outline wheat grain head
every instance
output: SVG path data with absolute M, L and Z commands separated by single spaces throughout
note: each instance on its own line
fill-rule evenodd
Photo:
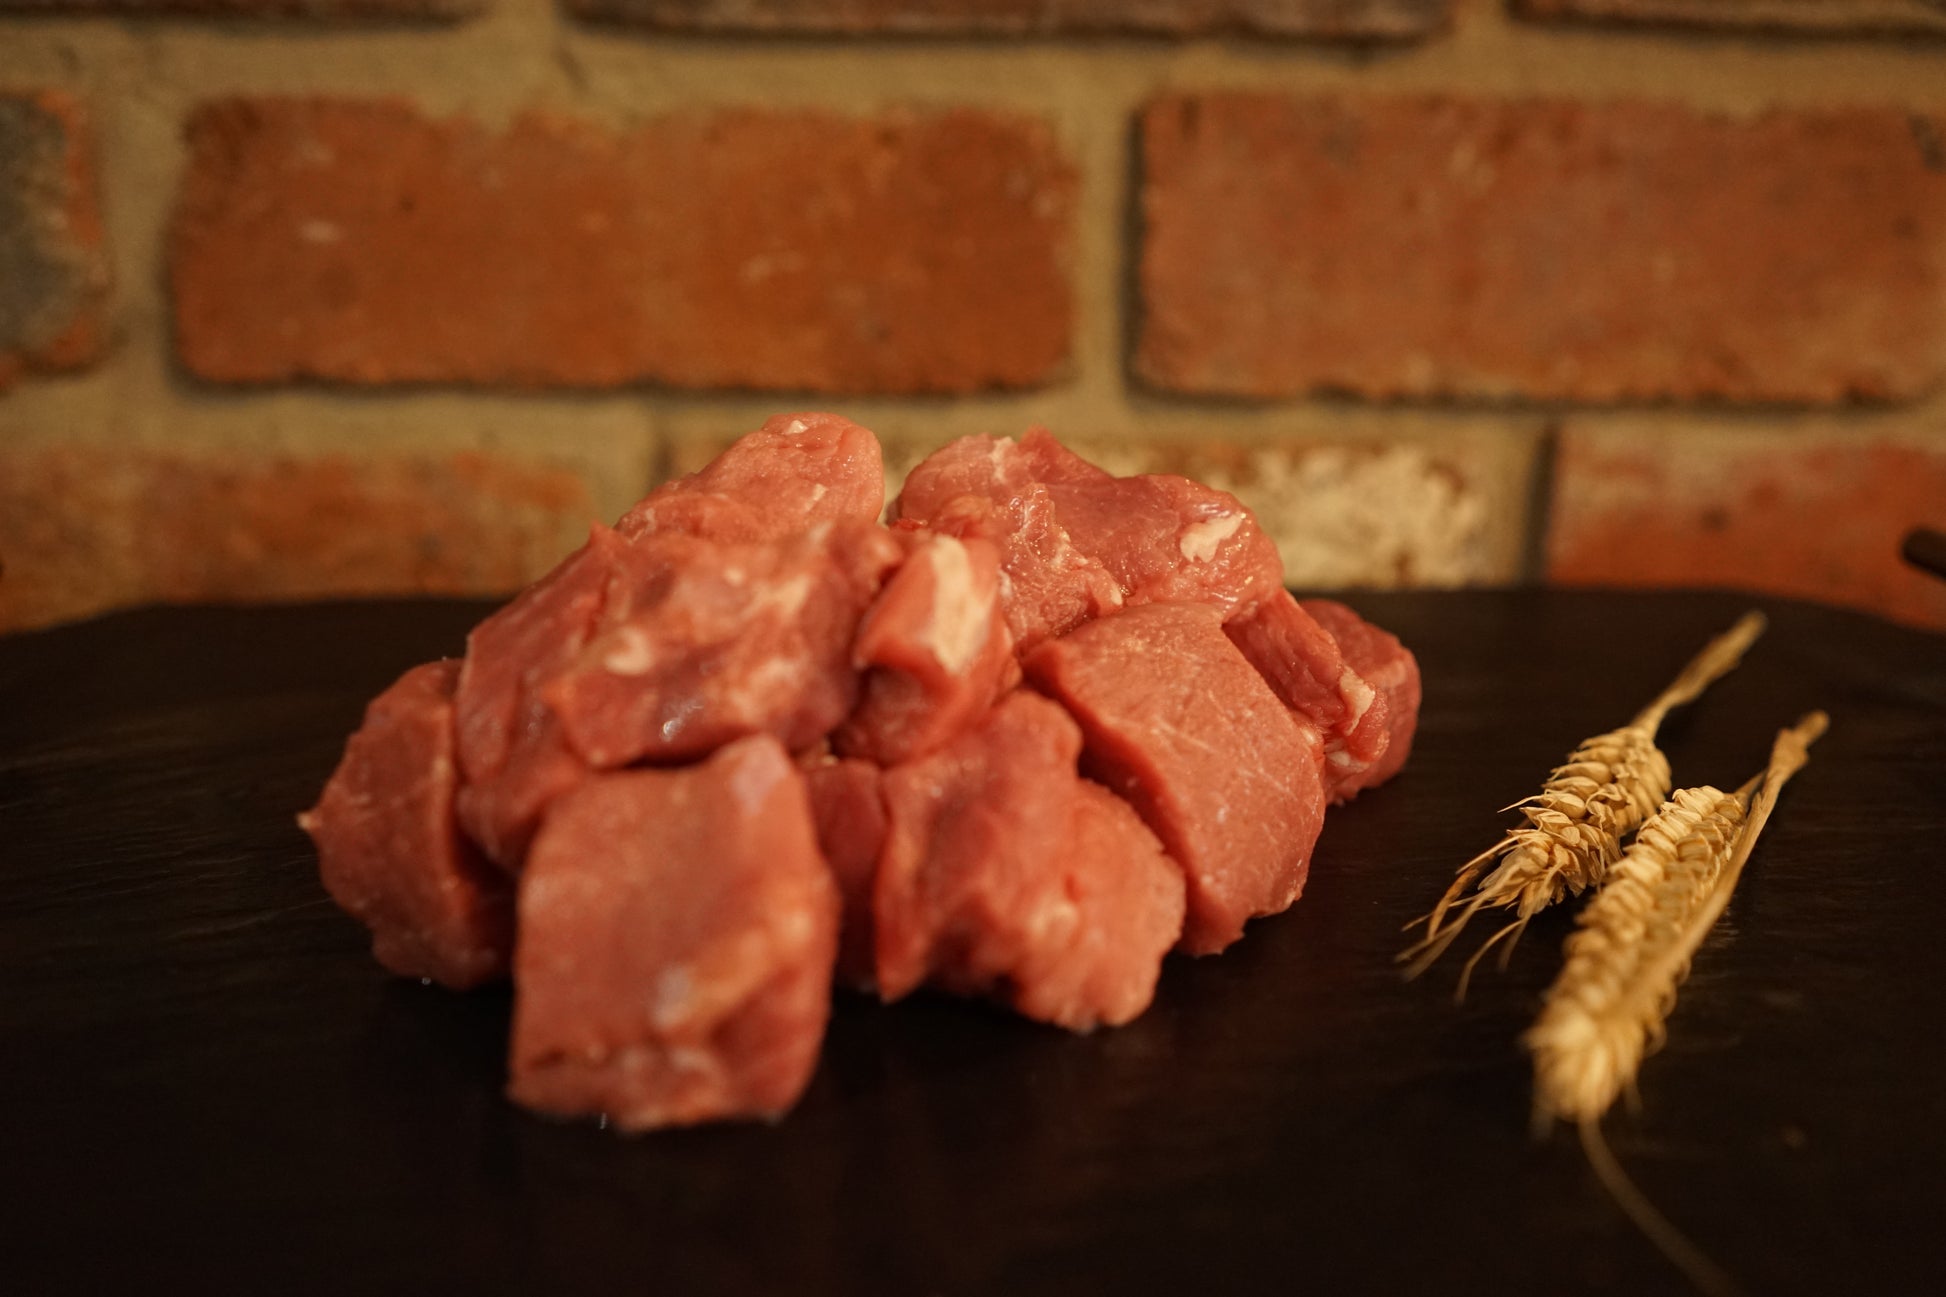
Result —
M 1808 747 L 1828 726 L 1824 713 L 1814 712 L 1778 736 L 1766 771 L 1731 795 L 1706 787 L 1680 791 L 1649 821 L 1584 913 L 1567 945 L 1567 961 L 1525 1043 L 1534 1056 L 1537 1127 L 1558 1116 L 1575 1121 L 1590 1165 L 1611 1196 L 1650 1241 L 1705 1295 L 1730 1297 L 1738 1291 L 1733 1279 L 1681 1233 L 1630 1180 L 1602 1137 L 1600 1120 L 1621 1092 L 1631 1088 L 1644 1055 L 1661 1045 L 1676 993 L 1702 940 L 1723 911 L 1784 784 L 1808 760 Z
M 1767 771 L 1733 794 L 1706 787 L 1678 791 L 1645 826 L 1582 915 L 1566 946 L 1566 964 L 1547 995 L 1542 1014 L 1523 1039 L 1534 1058 L 1537 1114 L 1576 1120 L 1597 1120 L 1633 1081 L 1644 1057 L 1662 1043 L 1666 1020 L 1695 951 L 1725 905 L 1781 787 L 1808 758 L 1808 745 L 1827 727 L 1824 713 L 1813 713 L 1778 736 Z
M 1476 913 L 1485 908 L 1514 908 L 1515 920 L 1491 938 L 1462 972 L 1460 995 L 1475 963 L 1497 940 L 1518 934 L 1541 909 L 1598 884 L 1622 854 L 1622 844 L 1668 795 L 1673 784 L 1668 761 L 1655 742 L 1656 733 L 1670 709 L 1694 700 L 1708 685 L 1734 667 L 1766 626 L 1762 614 L 1753 611 L 1711 641 L 1630 724 L 1582 742 L 1549 776 L 1539 794 L 1515 806 L 1528 822 L 1465 864 L 1425 920 L 1426 936 L 1400 955 L 1410 977 L 1419 975 L 1445 952 Z M 1446 916 L 1464 903 L 1449 925 Z

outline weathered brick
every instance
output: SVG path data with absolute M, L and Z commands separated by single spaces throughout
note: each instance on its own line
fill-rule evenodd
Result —
M 204 455 L 86 446 L 29 449 L 0 445 L 0 632 L 76 618 L 114 607 L 147 602 L 231 602 L 400 593 L 497 594 L 532 580 L 583 539 L 595 514 L 589 484 L 572 470 L 479 452 L 439 456 L 319 457 Z
M 84 365 L 99 355 L 106 343 L 109 279 L 90 143 L 83 111 L 73 99 L 55 92 L 0 94 L 0 390 L 7 388 L 23 369 L 62 369 Z
M 1512 0 L 1516 12 L 1533 19 L 1575 18 L 1611 22 L 1678 25 L 1717 29 L 1751 28 L 1784 31 L 1842 34 L 1914 33 L 1946 31 L 1946 10 L 1935 0 Z
M 612 386 L 647 380 L 691 388 L 855 392 L 953 392 L 1031 386 L 1053 378 L 1067 359 L 1073 307 L 1063 259 L 1076 177 L 1043 122 L 968 110 L 849 118 L 809 111 L 745 110 L 663 117 L 623 130 L 533 112 L 497 133 L 465 120 L 428 120 L 402 102 L 264 99 L 207 104 L 190 123 L 191 163 L 176 217 L 171 268 L 179 355 L 196 376 L 223 382 L 270 382 L 309 377 L 349 382 Z
M 1432 98 L 1365 100 L 1213 94 L 1162 98 L 1143 117 L 1144 215 L 1138 374 L 1153 386 L 1182 392 L 1272 397 L 1327 390 L 1383 397 L 1442 395 L 1599 401 L 1711 397 L 1784 403 L 1913 397 L 1939 380 L 1946 352 L 1946 122 L 1892 110 L 1779 111 L 1742 121 L 1651 103 L 1502 102 Z
M 1442 30 L 1449 24 L 1452 0 L 1150 0 L 1132 4 L 1125 0 L 565 0 L 567 7 L 582 17 L 666 30 L 743 33 L 938 36 L 1130 33 L 1183 36 L 1238 32 L 1261 36 L 1386 40 L 1413 39 Z
M 256 19 L 363 20 L 393 18 L 448 19 L 477 13 L 486 0 L 0 0 L 0 13 L 126 16 L 173 15 Z
M 1831 423 L 1805 430 L 1685 422 L 1631 423 L 1618 426 L 1568 428 L 1560 446 L 1547 546 L 1548 576 L 1562 584 L 1615 586 L 1740 587 L 1851 606 L 1915 624 L 1946 630 L 1946 585 L 1904 565 L 1899 556 L 1900 539 L 1913 526 L 1946 527 L 1946 427 L 1914 430 L 1923 435 L 1889 437 Z

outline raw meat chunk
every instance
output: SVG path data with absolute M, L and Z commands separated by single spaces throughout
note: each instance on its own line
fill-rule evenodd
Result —
M 966 437 L 941 449 L 912 470 L 896 506 L 897 517 L 958 535 L 976 534 L 983 513 L 1013 514 L 988 532 L 1021 532 L 1031 517 L 1039 535 L 1005 550 L 1005 571 L 1033 600 L 1027 613 L 1013 617 L 1017 638 L 1027 649 L 1119 604 L 1173 601 L 1209 603 L 1228 617 L 1247 612 L 1282 590 L 1282 564 L 1273 543 L 1242 504 L 1228 494 L 1171 474 L 1116 478 L 1064 448 L 1045 429 L 1034 428 L 1019 443 L 987 437 Z M 1083 578 L 1099 569 L 1114 583 L 1114 594 L 1096 593 Z M 969 497 L 989 502 L 990 512 L 966 504 Z
M 548 803 L 587 773 L 589 763 L 571 747 L 542 696 L 542 688 L 573 663 L 608 620 L 623 617 L 668 578 L 657 547 L 631 545 L 612 529 L 596 526 L 583 547 L 471 632 L 456 697 L 458 748 L 464 784 L 455 802 L 462 826 L 490 859 L 509 871 L 517 871 Z
M 1070 462 L 1086 464 L 1057 444 L 1045 430 L 1034 428 L 1021 441 L 1021 454 L 1037 465 L 1054 501 L 1057 517 L 1079 551 L 1101 562 L 1116 579 L 1127 603 L 1202 602 L 1218 609 L 1228 619 L 1283 591 L 1283 567 L 1275 546 L 1242 503 L 1229 494 L 1176 475 L 1144 475 L 1116 478 L 1094 468 L 1089 475 L 1075 470 Z
M 833 557 L 828 533 L 787 543 L 729 546 L 675 534 L 646 537 L 636 547 L 660 562 L 660 578 L 635 599 L 626 617 L 605 623 L 574 660 L 540 687 L 539 696 L 560 725 L 569 746 L 594 768 L 610 768 L 643 759 L 664 762 L 698 757 L 728 740 L 759 732 L 775 733 L 790 749 L 809 747 L 840 722 L 856 704 L 858 681 L 850 661 L 852 639 L 875 589 L 862 587 Z M 898 548 L 885 536 L 890 564 Z M 880 532 L 873 524 L 852 525 Z
M 999 503 L 1015 498 L 1036 484 L 1041 484 L 1044 467 L 1023 453 L 1019 444 L 1008 438 L 975 435 L 957 439 L 934 451 L 909 472 L 894 506 L 895 517 L 926 523 L 960 497 L 971 496 Z M 1078 458 L 1074 458 L 1095 473 L 1107 476 Z
M 747 733 L 770 732 L 795 751 L 817 743 L 855 707 L 859 682 L 849 658 L 861 617 L 904 554 L 900 543 L 874 522 L 822 523 L 797 538 L 762 546 L 709 546 L 671 536 L 670 577 L 653 598 L 639 602 L 627 620 L 605 631 L 545 693 L 577 749 L 595 764 L 688 758 Z
M 812 1073 L 826 1020 L 839 912 L 838 892 L 820 855 L 804 780 L 776 739 L 760 736 L 729 744 L 699 766 L 675 771 L 634 771 L 594 775 L 556 802 L 534 842 L 520 886 L 509 1092 L 522 1105 L 560 1115 L 604 1114 L 626 1130 L 780 1113 L 796 1100 Z
M 883 527 L 854 522 L 822 525 L 787 541 L 732 546 L 677 533 L 649 535 L 630 545 L 602 528 L 576 558 L 475 630 L 462 680 L 462 739 L 475 732 L 483 740 L 458 801 L 462 823 L 492 859 L 515 871 L 548 803 L 592 769 L 698 757 L 725 741 L 755 732 L 773 732 L 794 749 L 812 745 L 852 710 L 858 684 L 848 658 L 858 619 L 903 550 Z M 559 637 L 546 636 L 542 617 L 559 617 Z
M 1039 648 L 1022 662 L 1029 680 L 1065 704 L 1087 736 L 1087 772 L 1127 799 L 1185 871 L 1189 894 L 1181 949 L 1197 955 L 1218 952 L 1240 937 L 1247 918 L 1280 912 L 1294 901 L 1303 887 L 1324 811 L 1320 744 L 1316 733 L 1293 723 L 1289 713 L 1223 633 L 1219 612 L 1201 604 L 1149 604 L 1097 620 Z
M 635 506 L 617 523 L 617 530 L 630 540 L 654 532 L 682 532 L 705 539 L 743 543 L 784 538 L 828 522 L 876 522 L 884 508 L 883 455 L 872 432 L 835 414 L 807 413 L 771 417 L 760 429 L 737 440 L 703 470 L 664 485 Z
M 489 859 L 509 873 L 518 872 L 532 838 L 551 801 L 591 773 L 588 764 L 568 746 L 552 716 L 536 704 L 522 739 L 495 773 L 479 781 L 462 784 L 455 797 L 455 807 L 461 828 Z
M 1176 937 L 1181 916 L 1180 875 L 1139 828 L 1094 804 L 1076 770 L 1082 735 L 1058 705 L 1031 693 L 1014 692 L 966 732 L 932 755 L 885 771 L 882 785 L 888 825 L 877 874 L 874 912 L 879 994 L 894 1001 L 924 983 L 962 994 L 997 996 L 1029 1016 L 1079 1030 L 1132 1017 L 1150 1002 L 1162 957 Z
M 1163 957 L 1181 936 L 1185 910 L 1184 874 L 1129 805 L 1098 784 L 1078 779 L 1060 855 L 1063 888 L 1074 913 L 1067 942 L 1041 941 L 1032 946 L 1012 978 L 1015 1008 L 1028 1017 L 1082 1031 L 1096 1024 L 1118 1026 L 1140 1015 L 1151 1004 Z
M 572 661 L 594 633 L 618 573 L 630 549 L 621 536 L 607 527 L 595 526 L 587 543 L 471 631 L 456 693 L 458 757 L 466 780 L 476 783 L 493 777 L 504 767 L 516 742 L 541 720 L 541 708 L 533 693 L 537 685 Z
M 507 972 L 513 933 L 512 883 L 482 860 L 459 832 L 452 813 L 456 775 L 452 695 L 460 664 L 442 660 L 411 669 L 372 702 L 316 806 L 298 817 L 318 849 L 322 881 L 337 904 L 372 930 L 374 957 L 389 970 L 461 990 L 500 978 Z
M 1338 791 L 1382 761 L 1390 744 L 1389 700 L 1346 662 L 1337 639 L 1287 592 L 1280 591 L 1249 614 L 1229 621 L 1224 630 L 1298 720 L 1321 733 L 1325 762 L 1324 773 L 1327 795 L 1338 801 L 1352 794 Z
M 1004 574 L 1002 602 L 1015 643 L 1022 651 L 1123 603 L 1121 589 L 1103 563 L 1079 551 L 1058 518 L 1053 494 L 1038 475 L 1107 474 L 1055 445 L 1071 464 L 1054 456 L 1029 457 L 1011 440 L 971 435 L 948 444 L 913 468 L 893 509 L 896 520 L 966 540 L 983 539 L 999 547 Z
M 1422 695 L 1421 675 L 1415 657 L 1396 637 L 1366 621 L 1346 605 L 1330 600 L 1303 600 L 1302 608 L 1336 638 L 1348 665 L 1372 686 L 1383 705 L 1389 740 L 1382 754 L 1367 769 L 1348 769 L 1333 782 L 1334 771 L 1326 768 L 1327 785 L 1334 801 L 1345 801 L 1360 791 L 1389 779 L 1401 769 L 1411 752 Z
M 1029 694 L 1015 692 L 990 711 L 977 726 L 926 758 L 885 771 L 883 786 L 888 823 L 875 889 L 876 954 L 879 991 L 887 1001 L 899 999 L 929 979 L 961 993 L 982 994 L 1010 973 L 1057 899 L 1055 852 L 1065 833 L 1081 733 L 1058 706 Z
M 976 495 L 959 496 L 922 522 L 902 518 L 895 526 L 924 527 L 938 534 L 995 544 L 1002 556 L 1001 604 L 1013 643 L 1022 651 L 1122 605 L 1120 585 L 1100 562 L 1081 553 L 1057 521 L 1053 499 L 1046 486 L 1035 484 L 1000 502 Z
M 861 623 L 852 648 L 852 665 L 865 671 L 859 705 L 833 739 L 838 752 L 890 765 L 922 755 L 943 744 L 1019 679 L 1010 636 L 999 608 L 999 556 L 992 544 L 937 535 L 920 538 L 903 566 L 889 579 Z
M 857 989 L 870 989 L 875 983 L 873 896 L 878 860 L 886 834 L 886 813 L 880 793 L 880 769 L 864 759 L 840 759 L 826 754 L 802 761 L 817 827 L 819 845 L 836 881 L 843 901 L 836 975 L 841 984 Z

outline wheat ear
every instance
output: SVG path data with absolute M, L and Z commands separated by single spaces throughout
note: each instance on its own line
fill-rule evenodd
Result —
M 1661 1042 L 1664 1023 L 1691 957 L 1722 911 L 1783 784 L 1808 760 L 1808 745 L 1825 730 L 1828 718 L 1816 711 L 1778 737 L 1766 773 L 1731 795 L 1707 787 L 1679 791 L 1643 829 L 1584 913 L 1566 946 L 1566 963 L 1547 996 L 1543 1013 L 1524 1039 L 1536 1062 L 1536 1104 L 1544 1114 L 1570 1119 L 1599 1118 L 1633 1079 L 1643 1057 Z
M 1634 1079 L 1644 1056 L 1664 1040 L 1665 1022 L 1694 954 L 1725 908 L 1785 782 L 1808 761 L 1808 746 L 1827 728 L 1827 716 L 1816 711 L 1777 737 L 1766 772 L 1731 795 L 1707 787 L 1679 791 L 1647 825 L 1582 915 L 1567 945 L 1567 961 L 1525 1043 L 1534 1056 L 1537 1124 L 1558 1116 L 1577 1122 L 1586 1157 L 1606 1189 L 1648 1239 L 1705 1294 L 1733 1294 L 1736 1285 L 1659 1212 L 1628 1178 L 1601 1135 L 1600 1118 Z
M 1697 698 L 1712 683 L 1733 668 L 1767 625 L 1761 613 L 1752 611 L 1707 644 L 1666 689 L 1625 726 L 1582 742 L 1550 775 L 1539 794 L 1515 805 L 1527 822 L 1466 863 L 1426 919 L 1426 937 L 1398 956 L 1413 978 L 1443 954 L 1475 914 L 1487 907 L 1515 909 L 1515 920 L 1489 939 L 1463 972 L 1459 992 L 1462 997 L 1473 966 L 1497 940 L 1517 935 L 1540 910 L 1599 883 L 1621 854 L 1621 842 L 1652 814 L 1673 785 L 1667 760 L 1654 741 L 1666 713 Z M 1464 903 L 1456 918 L 1446 924 L 1448 913 Z

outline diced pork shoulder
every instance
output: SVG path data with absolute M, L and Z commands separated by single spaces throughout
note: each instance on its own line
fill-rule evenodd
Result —
M 316 806 L 298 818 L 318 849 L 322 881 L 336 902 L 371 929 L 376 960 L 391 971 L 461 990 L 505 977 L 514 933 L 511 882 L 481 859 L 459 832 L 452 807 L 457 776 L 452 699 L 459 663 L 440 661 L 413 668 L 372 702 Z
M 1328 787 L 1333 801 L 1343 801 L 1398 774 L 1411 752 L 1421 701 L 1421 676 L 1415 656 L 1393 635 L 1368 622 L 1346 605 L 1328 599 L 1303 600 L 1302 608 L 1338 641 L 1346 663 L 1376 692 L 1377 706 L 1382 704 L 1387 740 L 1381 754 L 1367 767 L 1349 766 L 1342 772 L 1327 768 Z
M 835 414 L 811 413 L 774 416 L 757 431 L 737 440 L 704 469 L 660 487 L 621 518 L 616 529 L 630 539 L 652 533 L 674 531 L 721 542 L 744 543 L 782 539 L 830 522 L 877 522 L 884 505 L 883 461 L 879 442 L 870 431 Z
M 1323 819 L 1322 752 L 1316 732 L 1292 723 L 1289 713 L 1222 631 L 1220 611 L 1203 605 L 1149 604 L 1097 620 L 1035 650 L 1023 663 L 1029 680 L 1068 707 L 1087 737 L 1086 771 L 1127 799 L 1186 872 L 1188 909 L 1180 948 L 1196 955 L 1218 952 L 1238 939 L 1248 918 L 1282 912 L 1300 895 Z
M 556 802 L 535 840 L 519 888 L 519 931 L 509 1090 L 518 1103 L 556 1115 L 604 1115 L 625 1131 L 782 1112 L 797 1099 L 813 1071 L 828 1011 L 840 902 L 821 855 L 804 779 L 776 739 L 761 735 L 731 743 L 697 766 L 675 771 L 628 771 L 592 776 Z
M 883 784 L 888 826 L 876 878 L 874 915 L 879 994 L 894 1001 L 924 983 L 962 994 L 994 996 L 1030 1017 L 1078 1030 L 1129 1020 L 1150 1003 L 1163 956 L 1179 935 L 1182 912 L 1182 875 L 1134 819 L 1101 803 L 1107 794 L 1077 777 L 1081 732 L 1059 706 L 1032 693 L 1014 692 L 965 733 L 934 754 L 886 771 Z
M 1339 604 L 1291 598 L 1270 541 L 1234 497 L 1174 476 L 1113 477 L 1034 429 L 1018 442 L 973 436 L 948 444 L 913 471 L 885 527 L 880 447 L 868 430 L 832 414 L 773 418 L 702 470 L 660 488 L 473 630 L 464 660 L 417 667 L 374 701 L 316 806 L 302 816 L 331 896 L 366 925 L 385 968 L 461 988 L 514 975 L 508 1092 L 521 1105 L 564 1116 L 604 1115 L 625 1130 L 780 1113 L 802 1093 L 815 1064 L 834 980 L 896 1000 L 922 987 L 997 1000 L 1032 1018 L 1079 1031 L 1126 1022 L 1152 1003 L 1165 954 L 1218 952 L 1302 891 L 1327 799 L 1343 800 L 1397 772 L 1411 746 L 1421 693 L 1417 663 L 1396 640 Z
M 859 706 L 833 738 L 838 752 L 892 765 L 935 749 L 959 732 L 1019 678 L 1010 633 L 1000 611 L 999 554 L 989 542 L 933 534 L 919 539 L 902 567 L 888 581 L 858 627 L 850 664 L 864 672 Z
M 1316 730 L 1323 740 L 1325 790 L 1332 801 L 1342 801 L 1356 791 L 1355 784 L 1386 758 L 1391 740 L 1390 700 L 1347 661 L 1336 638 L 1287 592 L 1281 590 L 1250 613 L 1230 621 L 1224 630 L 1299 722 Z

